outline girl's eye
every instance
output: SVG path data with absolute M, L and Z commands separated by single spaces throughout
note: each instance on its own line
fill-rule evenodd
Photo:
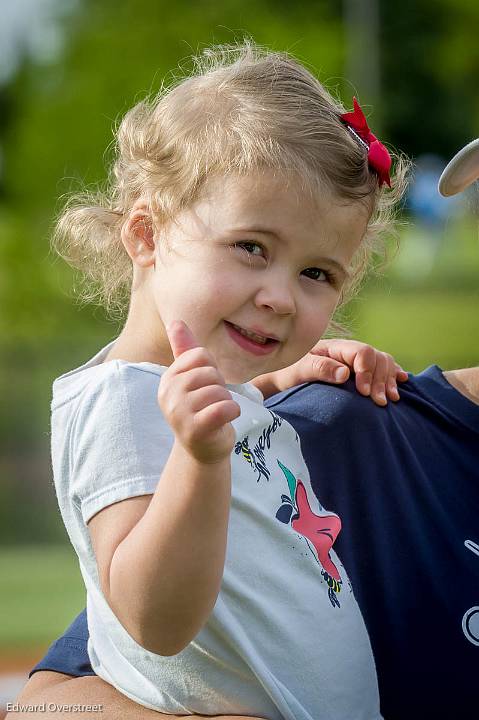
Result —
M 257 243 L 253 242 L 242 242 L 235 245 L 235 246 L 243 249 L 250 255 L 263 255 L 264 253 L 263 247 Z
M 312 268 L 308 268 L 303 271 L 303 275 L 304 274 L 311 279 L 316 281 L 327 282 L 332 282 L 331 274 L 327 271 L 323 270 L 319 268 Z

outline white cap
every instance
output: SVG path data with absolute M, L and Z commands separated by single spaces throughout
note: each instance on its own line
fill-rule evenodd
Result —
M 479 139 L 476 139 L 465 146 L 452 158 L 444 170 L 439 180 L 438 187 L 440 194 L 446 197 L 454 195 L 461 192 L 479 178 Z

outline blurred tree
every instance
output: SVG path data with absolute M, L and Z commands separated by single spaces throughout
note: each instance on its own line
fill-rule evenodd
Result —
M 229 42 L 250 33 L 256 41 L 276 49 L 290 48 L 314 67 L 322 68 L 326 75 L 339 74 L 342 66 L 341 33 L 340 17 L 328 11 L 328 2 L 307 2 L 293 8 L 287 3 L 280 6 L 268 0 L 228 0 L 220 5 L 209 0 L 196 3 L 178 0 L 173 9 L 168 1 L 140 0 L 134 2 L 105 0 L 101 3 L 85 0 L 66 28 L 69 38 L 63 60 L 41 71 L 31 66 L 16 88 L 21 100 L 15 128 L 11 129 L 7 154 L 7 182 L 18 203 L 23 205 L 26 194 L 28 211 L 43 214 L 50 210 L 60 192 L 68 190 L 77 180 L 95 182 L 104 176 L 104 150 L 112 138 L 112 128 L 119 116 L 146 94 L 158 90 L 164 77 L 174 78 L 178 62 L 213 42 Z M 25 176 L 25 168 L 29 166 L 34 169 Z
M 479 25 L 479 3 L 475 0 L 404 0 L 392 2 L 381 0 L 380 25 L 381 29 L 382 106 L 388 137 L 411 156 L 432 152 L 448 158 L 469 139 L 479 135 L 479 94 L 476 89 L 479 75 L 479 58 L 477 32 Z

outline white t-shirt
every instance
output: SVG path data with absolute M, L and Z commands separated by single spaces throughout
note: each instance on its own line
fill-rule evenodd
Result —
M 53 385 L 52 416 L 52 460 L 57 497 L 64 523 L 79 560 L 87 592 L 87 611 L 90 636 L 88 649 L 92 667 L 99 676 L 141 705 L 168 713 L 236 714 L 251 715 L 277 720 L 375 720 L 380 717 L 375 668 L 368 636 L 345 571 L 331 547 L 340 527 L 339 517 L 323 509 L 313 494 L 296 432 L 288 423 L 263 406 L 261 393 L 251 384 L 228 386 L 241 408 L 241 415 L 233 423 L 237 441 L 232 457 L 232 497 L 225 570 L 218 600 L 205 626 L 181 653 L 168 658 L 147 651 L 133 640 L 111 610 L 102 593 L 87 523 L 100 509 L 130 497 L 154 493 L 173 443 L 173 435 L 157 404 L 157 390 L 164 367 L 148 362 L 132 363 L 117 359 L 102 363 L 114 341 L 84 365 L 58 378 Z

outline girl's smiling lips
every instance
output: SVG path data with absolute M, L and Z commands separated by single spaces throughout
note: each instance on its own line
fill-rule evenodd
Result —
M 259 342 L 241 333 L 239 329 L 246 330 L 225 320 L 225 325 L 229 335 L 240 347 L 256 355 L 262 355 L 271 353 L 279 344 L 279 340 L 256 330 L 248 330 L 245 332 L 254 333 L 268 340 L 265 342 Z

